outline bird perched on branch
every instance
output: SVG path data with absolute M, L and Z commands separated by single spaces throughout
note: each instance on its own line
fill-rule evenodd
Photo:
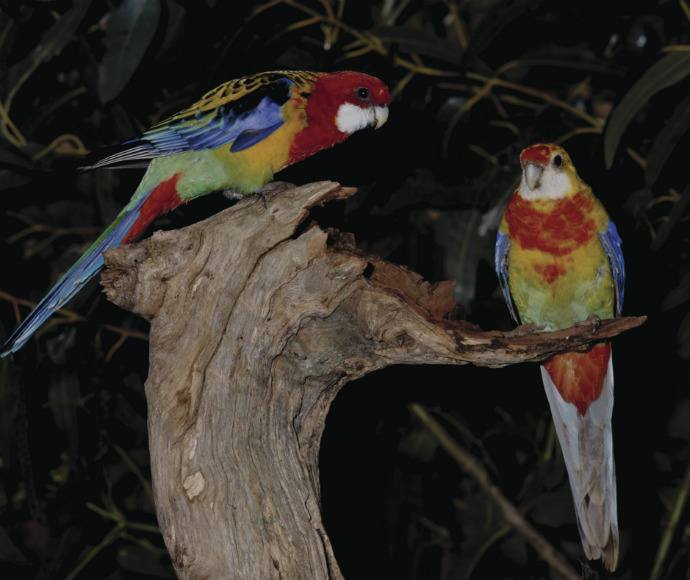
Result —
M 369 127 L 378 128 L 387 121 L 390 97 L 386 86 L 377 78 L 357 72 L 320 73 L 276 70 L 227 82 L 204 95 L 197 103 L 155 125 L 136 138 L 126 142 L 117 151 L 83 169 L 128 167 L 146 165 L 148 169 L 130 201 L 113 222 L 49 292 L 7 340 L 0 355 L 5 356 L 18 350 L 53 312 L 64 305 L 90 279 L 103 268 L 103 252 L 115 246 L 132 241 L 157 217 L 192 199 L 216 191 L 226 191 L 237 197 L 255 193 L 272 180 L 275 173 L 322 150 L 342 142 L 355 132 Z
M 495 253 L 495 265 L 512 318 L 518 323 L 537 325 L 549 331 L 571 327 L 580 321 L 612 318 L 620 315 L 623 301 L 625 272 L 620 240 L 615 226 L 589 186 L 581 180 L 567 152 L 554 144 L 536 144 L 521 152 L 522 178 L 505 211 L 499 228 Z M 583 549 L 589 559 L 601 558 L 607 569 L 614 570 L 617 565 L 619 546 L 616 499 L 616 487 L 611 428 L 614 380 L 610 342 L 596 343 L 588 352 L 572 352 L 556 355 L 541 366 L 542 378 L 569 476 Z

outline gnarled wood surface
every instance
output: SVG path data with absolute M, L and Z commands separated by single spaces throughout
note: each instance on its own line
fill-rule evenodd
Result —
M 146 384 L 153 482 L 159 523 L 180 578 L 338 578 L 342 576 L 321 521 L 318 461 L 319 446 L 329 406 L 343 384 L 391 364 L 473 364 L 496 367 L 526 361 L 538 361 L 564 349 L 582 347 L 642 323 L 643 318 L 623 318 L 604 322 L 595 330 L 589 325 L 552 333 L 527 334 L 512 338 L 445 318 L 455 305 L 451 297 L 452 281 L 431 286 L 414 273 L 356 250 L 349 236 L 302 225 L 312 206 L 349 195 L 355 191 L 327 181 L 285 190 L 263 205 L 261 197 L 247 198 L 210 219 L 178 231 L 159 232 L 141 243 L 109 250 L 102 282 L 111 301 L 150 320 L 150 373 Z

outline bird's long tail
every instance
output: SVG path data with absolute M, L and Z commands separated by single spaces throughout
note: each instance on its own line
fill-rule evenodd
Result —
M 541 367 L 542 378 L 565 461 L 575 505 L 578 525 L 584 551 L 589 559 L 600 559 L 609 570 L 614 570 L 617 565 L 619 548 L 616 483 L 612 441 L 611 418 L 613 406 L 613 370 L 610 343 L 597 345 L 587 353 L 568 353 L 557 356 Z
M 9 337 L 1 348 L 0 357 L 4 357 L 20 349 L 53 312 L 64 305 L 92 278 L 101 270 L 104 264 L 103 252 L 122 243 L 126 243 L 141 233 L 156 216 L 145 209 L 158 188 L 157 187 L 141 198 L 133 207 L 126 207 L 105 231 L 53 287 Z

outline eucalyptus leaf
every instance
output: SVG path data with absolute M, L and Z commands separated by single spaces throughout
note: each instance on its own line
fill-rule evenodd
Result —
M 685 273 L 680 279 L 678 283 L 667 295 L 662 302 L 661 307 L 661 311 L 665 311 L 676 307 L 690 300 L 690 273 Z
M 104 103 L 111 101 L 119 95 L 130 80 L 138 67 L 152 40 L 157 28 L 161 11 L 160 0 L 125 0 L 115 13 L 108 28 L 105 39 L 106 51 L 99 70 L 98 83 L 98 92 L 100 100 Z
M 639 111 L 656 93 L 677 83 L 690 74 L 690 51 L 675 51 L 667 54 L 647 70 L 643 75 L 623 97 L 612 113 L 604 137 L 604 152 L 606 168 L 610 168 L 622 136 L 629 123 Z
M 678 353 L 680 357 L 686 360 L 690 360 L 690 312 L 688 312 L 683 319 L 678 329 L 677 335 L 678 349 Z
M 649 187 L 653 186 L 681 136 L 690 128 L 690 94 L 680 102 L 657 135 L 653 143 L 647 156 L 647 163 L 645 169 L 645 181 Z
M 686 209 L 690 206 L 690 183 L 688 183 L 677 201 L 674 202 L 670 213 L 659 229 L 650 247 L 651 252 L 659 249 L 666 241 L 677 224 L 682 220 L 686 213 Z
M 415 53 L 420 56 L 427 56 L 455 65 L 460 65 L 462 55 L 456 43 L 442 39 L 426 31 L 413 29 L 401 26 L 382 26 L 372 28 L 371 32 L 387 45 L 396 44 L 401 52 Z
M 77 28 L 82 21 L 92 0 L 75 0 L 72 7 L 59 18 L 43 35 L 39 44 L 23 59 L 12 66 L 8 72 L 8 91 L 5 103 L 10 103 L 21 86 L 27 80 L 40 64 L 47 62 L 60 53 L 67 44 L 74 38 L 74 34 Z
M 537 12 L 542 4 L 546 4 L 549 0 L 502 0 L 498 2 L 485 4 L 491 7 L 484 16 L 471 37 L 466 56 L 471 59 L 479 55 L 495 41 L 504 46 L 510 46 L 505 39 L 504 30 L 520 18 Z

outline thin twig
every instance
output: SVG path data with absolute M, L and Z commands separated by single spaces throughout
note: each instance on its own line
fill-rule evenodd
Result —
M 417 416 L 445 450 L 458 464 L 463 470 L 474 478 L 480 486 L 495 503 L 501 511 L 506 522 L 529 542 L 541 557 L 556 571 L 568 580 L 580 580 L 580 575 L 570 565 L 562 554 L 555 549 L 520 513 L 491 480 L 487 472 L 477 460 L 454 440 L 450 436 L 436 420 L 420 405 L 415 403 L 411 405 L 412 413 Z
M 649 250 L 654 251 L 659 250 L 666 241 L 678 222 L 685 214 L 687 208 L 690 203 L 690 184 L 688 184 L 682 194 L 674 204 L 666 222 L 660 227 Z
M 682 482 L 679 488 L 677 497 L 659 545 L 650 577 L 650 580 L 656 580 L 661 577 L 662 567 L 670 548 L 672 540 L 689 497 L 690 493 L 690 465 L 688 465 Z

